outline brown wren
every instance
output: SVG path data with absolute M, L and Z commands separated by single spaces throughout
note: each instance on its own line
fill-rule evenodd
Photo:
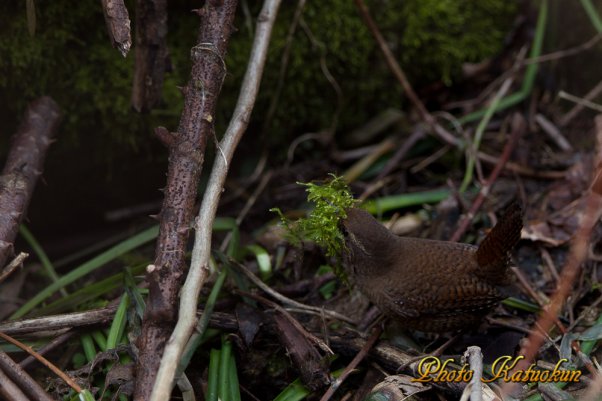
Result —
M 361 291 L 386 314 L 401 321 L 406 328 L 428 332 L 445 332 L 478 325 L 484 316 L 504 297 L 502 288 L 509 285 L 508 267 L 510 263 L 510 252 L 519 240 L 522 227 L 522 210 L 515 202 L 506 211 L 503 216 L 478 246 L 460 243 L 396 236 L 365 211 L 357 208 L 347 209 L 347 219 L 342 221 L 341 227 L 345 238 L 344 267 Z

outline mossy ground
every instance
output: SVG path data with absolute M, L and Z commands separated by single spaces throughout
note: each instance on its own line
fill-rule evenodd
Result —
M 71 147 L 81 141 L 97 141 L 100 157 L 109 161 L 116 148 L 144 150 L 152 128 L 159 124 L 175 128 L 183 100 L 176 87 L 185 83 L 189 73 L 189 52 L 196 39 L 199 19 L 188 11 L 198 6 L 189 1 L 169 2 L 169 43 L 173 71 L 166 76 L 163 106 L 146 117 L 134 113 L 129 105 L 133 70 L 133 52 L 125 60 L 109 44 L 99 2 L 36 1 L 37 24 L 34 38 L 28 34 L 24 2 L 6 2 L 0 5 L 0 23 L 4 34 L 0 36 L 0 84 L 3 109 L 0 115 L 7 130 L 13 132 L 27 102 L 43 93 L 53 96 L 65 110 L 62 136 Z M 284 2 L 275 28 L 264 79 L 251 126 L 256 131 L 266 128 L 262 137 L 278 148 L 303 132 L 321 130 L 331 127 L 336 111 L 340 109 L 337 127 L 341 132 L 355 127 L 387 107 L 403 107 L 403 97 L 401 91 L 388 72 L 370 34 L 363 24 L 353 3 L 347 0 L 334 0 L 329 2 L 309 1 L 305 7 L 302 20 L 293 37 L 289 66 L 284 77 L 282 93 L 271 126 L 264 126 L 267 109 L 276 89 L 283 52 L 297 2 Z M 475 2 L 468 0 L 413 0 L 401 2 L 374 0 L 368 2 L 374 17 L 414 83 L 421 84 L 436 80 L 452 83 L 457 77 L 462 63 L 479 61 L 499 51 L 517 8 L 517 1 L 489 0 Z M 232 36 L 227 63 L 229 72 L 220 101 L 217 123 L 219 132 L 223 131 L 234 106 L 252 40 L 251 24 L 240 9 L 236 25 L 240 30 Z M 249 1 L 248 5 L 253 15 L 260 9 L 260 1 Z M 325 74 L 325 66 L 340 88 L 340 97 L 332 82 Z M 128 4 L 133 17 L 133 1 Z

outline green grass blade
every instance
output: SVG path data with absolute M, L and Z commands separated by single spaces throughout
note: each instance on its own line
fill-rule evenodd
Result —
M 286 387 L 273 401 L 299 401 L 305 399 L 311 392 L 304 386 L 299 378 L 298 378 Z M 332 376 L 335 378 L 338 378 L 344 370 L 343 368 L 332 372 Z
M 459 193 L 464 193 L 473 180 L 473 174 L 476 162 L 476 157 L 486 128 L 494 114 L 498 108 L 503 95 L 508 89 L 507 84 L 509 83 L 505 82 L 500 89 L 489 106 L 486 110 L 484 115 L 477 127 L 472 144 L 472 151 L 467 153 L 467 164 L 463 180 L 459 189 Z
M 116 348 L 123 335 L 127 321 L 127 309 L 129 305 L 129 297 L 127 293 L 124 293 L 121 299 L 120 303 L 116 312 L 110 328 L 108 336 L 106 345 L 107 349 L 112 349 Z
M 296 379 L 283 390 L 273 401 L 300 401 L 306 398 L 310 393 L 310 392 L 302 383 L 300 379 Z
M 228 377 L 229 391 L 229 400 L 236 401 L 241 401 L 241 398 L 237 370 L 236 362 L 234 357 L 231 353 L 230 357 Z
M 256 244 L 252 244 L 245 247 L 245 250 L 254 254 L 257 261 L 258 266 L 260 275 L 263 281 L 267 280 L 270 277 L 272 272 L 271 259 L 269 253 L 262 247 Z
M 86 275 L 109 262 L 126 253 L 154 239 L 158 234 L 158 226 L 154 226 L 124 241 L 102 253 L 96 257 L 78 267 L 62 277 L 56 282 L 47 287 L 31 299 L 15 312 L 9 319 L 15 319 L 23 316 L 53 294 L 58 290 Z
M 595 7 L 591 1 L 592 0 L 581 0 L 582 5 L 586 13 L 590 19 L 595 29 L 600 33 L 602 33 L 602 20 L 597 12 Z
M 96 330 L 91 333 L 92 337 L 101 350 L 101 351 L 105 351 L 108 349 L 107 346 L 107 340 L 104 334 L 101 330 Z
M 122 287 L 124 281 L 125 273 L 119 273 L 103 280 L 90 284 L 79 290 L 73 292 L 67 296 L 45 306 L 39 308 L 29 315 L 36 316 L 41 316 L 69 311 L 90 301 L 96 300 L 103 295 Z M 140 274 L 144 272 L 147 265 L 147 262 L 136 266 L 131 269 L 133 274 Z
M 218 401 L 218 382 L 221 354 L 221 350 L 212 349 L 210 353 L 210 358 L 208 374 L 208 380 L 206 401 Z
M 45 252 L 33 235 L 25 225 L 19 225 L 19 233 L 32 249 L 40 261 L 44 269 L 53 282 L 56 282 L 60 279 L 53 265 Z M 67 291 L 63 288 L 59 290 L 64 297 L 68 295 Z
M 363 208 L 371 214 L 381 213 L 400 208 L 428 203 L 434 203 L 439 202 L 445 199 L 449 196 L 450 192 L 448 189 L 440 189 L 436 190 L 388 196 L 364 202 L 361 206 Z
M 81 336 L 80 339 L 84 353 L 86 357 L 87 362 L 92 362 L 96 356 L 96 350 L 92 336 L 90 334 L 86 333 Z
M 508 298 L 503 300 L 502 303 L 507 306 L 514 309 L 521 310 L 532 313 L 537 313 L 541 310 L 539 306 L 513 297 Z
M 142 320 L 145 307 L 145 302 L 140 289 L 137 287 L 134 276 L 131 269 L 126 266 L 124 274 L 124 279 L 127 291 L 130 298 L 134 301 L 134 305 L 137 316 L 140 320 Z
M 230 390 L 229 386 L 228 375 L 230 368 L 232 346 L 231 342 L 227 340 L 222 340 L 222 349 L 220 354 L 219 369 L 218 392 L 218 398 L 221 400 L 229 400 Z
M 78 395 L 80 401 L 95 401 L 95 399 L 94 397 L 89 390 L 85 389 Z
M 234 218 L 226 217 L 217 217 L 214 222 L 213 229 L 215 231 L 227 231 L 232 230 L 236 228 L 238 228 L 236 221 Z

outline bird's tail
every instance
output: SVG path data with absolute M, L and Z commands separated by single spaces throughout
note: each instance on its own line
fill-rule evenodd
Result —
M 478 247 L 476 254 L 477 262 L 480 268 L 477 274 L 488 281 L 493 282 L 498 282 L 503 281 L 507 274 L 506 268 L 509 261 L 509 253 L 519 241 L 521 232 L 523 225 L 523 215 L 522 210 L 518 202 L 513 202 L 506 210 L 504 214 Z

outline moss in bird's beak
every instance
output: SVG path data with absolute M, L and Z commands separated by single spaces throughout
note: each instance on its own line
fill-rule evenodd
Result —
M 308 201 L 315 205 L 307 217 L 292 222 L 284 216 L 277 207 L 270 210 L 279 214 L 283 224 L 287 230 L 287 239 L 295 245 L 299 245 L 303 240 L 309 240 L 321 246 L 325 251 L 327 256 L 333 256 L 339 260 L 345 246 L 345 239 L 341 229 L 342 221 L 347 218 L 346 210 L 356 205 L 358 201 L 354 199 L 348 186 L 342 177 L 331 174 L 332 178 L 321 184 L 311 183 L 297 183 L 306 187 Z

